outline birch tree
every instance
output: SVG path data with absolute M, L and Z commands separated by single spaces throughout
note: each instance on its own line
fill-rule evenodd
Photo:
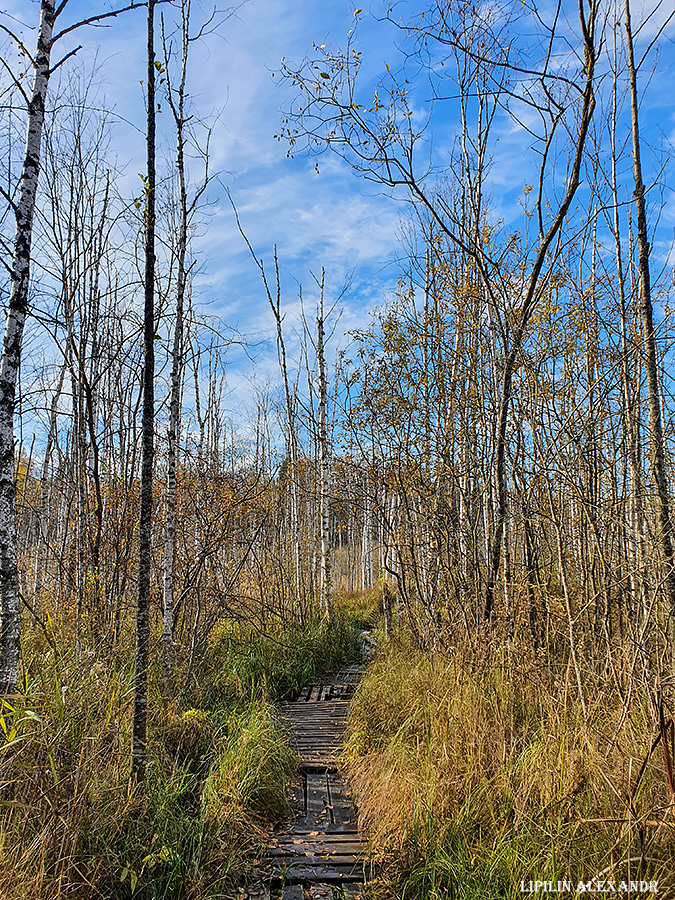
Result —
M 53 30 L 56 17 L 55 0 L 42 0 L 36 52 L 33 61 L 34 74 L 31 96 L 26 98 L 28 115 L 25 149 L 18 199 L 5 198 L 13 205 L 16 226 L 10 274 L 11 283 L 0 366 L 0 591 L 2 598 L 2 631 L 0 639 L 0 695 L 12 694 L 16 687 L 20 649 L 20 599 L 15 522 L 16 510 L 14 443 L 14 408 L 24 326 L 28 310 L 28 289 L 31 255 L 31 242 L 39 176 L 41 143 L 45 112 L 45 104 L 49 80 Z
M 16 501 L 14 443 L 14 410 L 24 328 L 29 308 L 29 285 L 33 228 L 41 161 L 41 145 L 45 116 L 46 99 L 50 78 L 56 68 L 78 51 L 78 47 L 52 66 L 52 52 L 57 41 L 84 25 L 94 24 L 145 4 L 134 2 L 116 10 L 99 13 L 66 26 L 55 34 L 55 23 L 67 7 L 68 0 L 61 0 L 57 8 L 56 0 L 41 0 L 36 51 L 33 57 L 28 54 L 22 42 L 1 22 L 2 28 L 27 56 L 33 72 L 31 91 L 27 94 L 19 79 L 14 77 L 15 84 L 26 104 L 26 129 L 25 150 L 16 201 L 7 191 L 2 193 L 14 212 L 15 232 L 10 270 L 10 287 L 0 367 L 0 589 L 2 608 L 2 631 L 0 637 L 0 694 L 12 694 L 16 687 L 20 649 L 20 599 L 16 535 Z
M 327 417 L 328 389 L 325 356 L 325 337 L 324 296 L 325 274 L 322 269 L 320 289 L 320 296 L 316 319 L 317 323 L 317 358 L 319 378 L 318 434 L 320 475 L 320 502 L 321 580 L 320 584 L 322 608 L 325 616 L 329 618 L 332 614 L 332 589 L 330 547 L 330 458 Z

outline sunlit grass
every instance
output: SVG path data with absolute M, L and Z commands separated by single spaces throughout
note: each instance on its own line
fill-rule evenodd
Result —
M 349 725 L 349 738 L 344 756 L 362 814 L 396 896 L 408 900 L 446 897 L 468 899 L 523 896 L 520 881 L 590 878 L 604 871 L 604 878 L 639 878 L 640 864 L 623 861 L 643 857 L 643 873 L 659 883 L 660 897 L 672 896 L 675 885 L 673 823 L 662 755 L 653 754 L 636 792 L 636 779 L 655 737 L 647 704 L 636 699 L 612 743 L 621 714 L 620 700 L 610 692 L 597 692 L 585 722 L 569 670 L 562 666 L 557 675 L 532 660 L 518 668 L 509 667 L 505 656 L 479 665 L 466 653 L 420 652 L 402 638 L 382 646 L 357 693 Z
M 4 716 L 9 738 L 0 752 L 0 897 L 4 900 L 46 900 L 104 898 L 144 900 L 232 898 L 264 841 L 271 822 L 286 814 L 289 781 L 294 770 L 294 759 L 273 704 L 319 674 L 338 667 L 358 654 L 358 628 L 344 615 L 330 625 L 318 619 L 301 628 L 293 624 L 263 635 L 240 623 L 215 629 L 185 684 L 185 659 L 177 661 L 175 698 L 168 704 L 163 697 L 161 666 L 155 653 L 149 688 L 149 759 L 144 789 L 133 792 L 129 783 L 133 694 L 131 646 L 123 646 L 113 656 L 85 651 L 78 663 L 65 623 L 63 633 L 49 634 L 55 653 L 42 632 L 28 633 L 23 647 L 26 692 Z

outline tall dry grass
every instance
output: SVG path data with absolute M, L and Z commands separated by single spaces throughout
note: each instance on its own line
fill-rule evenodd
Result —
M 357 652 L 357 628 L 340 616 L 334 623 L 311 622 L 303 629 L 290 625 L 262 635 L 239 622 L 215 629 L 186 689 L 180 690 L 186 660 L 177 660 L 175 700 L 166 703 L 158 652 L 149 679 L 149 762 L 143 791 L 131 791 L 129 779 L 133 693 L 132 640 L 113 655 L 85 651 L 78 663 L 66 623 L 48 635 L 28 631 L 23 649 L 23 692 L 0 719 L 7 731 L 0 753 L 0 900 L 91 900 L 102 897 L 120 900 L 183 900 L 233 897 L 264 842 L 270 823 L 285 814 L 289 784 L 295 761 L 273 703 L 324 669 L 338 665 Z
M 358 690 L 351 714 L 345 760 L 363 819 L 371 831 L 373 844 L 383 863 L 389 887 L 401 899 L 522 897 L 521 881 L 571 879 L 574 884 L 602 873 L 603 879 L 647 879 L 659 881 L 659 898 L 675 897 L 675 821 L 657 720 L 648 696 L 634 691 L 627 713 L 617 692 L 589 688 L 585 718 L 570 666 L 560 659 L 557 666 L 523 653 L 517 666 L 511 662 L 518 653 L 494 652 L 478 660 L 466 650 L 421 652 L 401 635 L 382 646 Z

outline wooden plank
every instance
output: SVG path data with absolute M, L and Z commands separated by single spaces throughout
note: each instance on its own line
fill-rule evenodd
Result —
M 292 885 L 286 885 L 283 890 L 282 900 L 304 900 L 304 892 L 302 886 L 303 885 L 296 884 Z
M 363 867 L 360 863 L 356 866 L 335 866 L 331 864 L 324 866 L 294 866 L 284 872 L 284 876 L 287 882 L 295 884 L 302 882 L 328 882 L 341 884 L 345 881 L 353 881 L 362 876 Z
M 275 847 L 289 847 L 300 846 L 300 842 L 308 846 L 342 847 L 353 846 L 361 850 L 367 847 L 367 842 L 360 837 L 355 837 L 355 833 L 343 833 L 328 832 L 321 830 L 312 830 L 306 832 L 281 836 L 271 844 Z
M 328 776 L 324 773 L 308 773 L 306 777 L 307 781 L 307 794 L 305 824 L 311 827 L 315 827 L 330 823 L 329 797 L 327 780 Z
M 366 849 L 366 844 L 353 835 L 347 835 L 348 840 L 332 840 L 333 837 L 344 838 L 344 834 L 334 836 L 329 834 L 317 838 L 313 838 L 306 835 L 289 836 L 275 844 L 270 844 L 270 852 L 276 856 L 294 853 L 317 855 L 326 855 L 333 854 L 354 856 L 363 854 Z
M 358 839 L 357 835 L 352 834 L 353 841 L 342 845 L 336 844 L 314 845 L 301 843 L 293 844 L 285 843 L 278 845 L 272 845 L 267 849 L 268 859 L 277 865 L 280 859 L 292 859 L 299 861 L 323 858 L 325 863 L 328 859 L 332 862 L 351 862 L 363 861 L 368 858 L 368 847 L 363 845 Z M 299 834 L 298 839 L 303 838 Z
M 354 836 L 360 833 L 356 825 L 331 824 L 321 826 L 319 830 L 329 836 L 338 835 Z M 308 834 L 312 831 L 317 829 L 308 828 L 302 821 L 298 821 L 295 825 L 291 826 L 287 833 L 300 837 Z
M 363 885 L 358 884 L 354 885 L 343 885 L 344 896 L 344 900 L 360 900 L 364 897 L 363 890 Z
M 363 858 L 351 854 L 337 855 L 323 854 L 317 855 L 298 853 L 291 853 L 275 852 L 272 859 L 275 866 L 282 866 L 286 869 L 294 869 L 297 865 L 323 867 L 323 866 L 338 867 L 345 867 L 351 870 L 363 866 Z
M 356 824 L 357 816 L 354 808 L 349 798 L 346 785 L 343 780 L 339 775 L 332 773 L 328 775 L 329 795 L 333 823 L 338 824 L 347 825 Z
M 303 841 L 309 844 L 320 844 L 324 843 L 331 846 L 357 846 L 362 850 L 368 847 L 368 842 L 362 838 L 357 833 L 320 831 L 317 835 L 317 831 L 307 831 L 306 833 L 298 832 L 280 837 L 273 846 L 297 845 L 295 841 Z

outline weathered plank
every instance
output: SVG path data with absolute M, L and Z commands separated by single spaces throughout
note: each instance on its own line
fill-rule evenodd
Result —
M 363 877 L 363 867 L 361 863 L 357 866 L 345 865 L 338 866 L 331 863 L 326 865 L 297 865 L 285 870 L 284 877 L 287 883 L 295 884 L 317 882 L 329 882 L 335 884 L 340 884 L 346 882 L 352 882 Z
M 302 867 L 309 866 L 339 868 L 353 873 L 362 869 L 363 861 L 352 854 L 340 855 L 323 854 L 319 855 L 313 855 L 309 852 L 305 854 L 301 853 L 286 853 L 274 851 L 273 859 L 276 864 L 284 867 L 288 873 L 293 873 L 298 866 Z
M 294 884 L 292 885 L 286 885 L 283 890 L 282 900 L 304 900 L 304 892 L 301 884 Z
M 357 816 L 350 799 L 347 787 L 337 771 L 337 762 L 343 742 L 350 698 L 353 694 L 360 675 L 360 667 L 343 667 L 335 678 L 299 691 L 297 702 L 283 704 L 282 712 L 288 723 L 292 743 L 301 760 L 300 767 L 301 776 L 293 787 L 295 821 L 271 845 L 268 851 L 266 870 L 273 883 L 284 887 L 281 900 L 319 900 L 342 896 L 341 885 L 354 886 L 363 881 L 367 846 L 358 832 Z M 349 900 L 356 900 L 358 894 L 351 892 Z
M 310 772 L 306 776 L 307 783 L 305 824 L 310 827 L 317 827 L 331 823 L 329 806 L 328 777 L 326 773 L 314 773 Z
M 301 837 L 309 834 L 317 830 L 327 835 L 334 836 L 342 835 L 354 837 L 352 836 L 359 834 L 357 823 L 345 824 L 334 824 L 324 825 L 317 829 L 313 829 L 300 822 L 290 827 L 287 833 Z
M 337 853 L 344 854 L 349 853 L 357 855 L 364 853 L 367 848 L 366 843 L 355 834 L 333 833 L 323 834 L 316 836 L 312 834 L 297 835 L 297 837 L 284 837 L 272 846 L 272 851 L 286 851 L 302 847 L 307 851 L 311 850 L 318 854 L 325 853 Z
M 329 777 L 329 787 L 331 808 L 333 824 L 349 825 L 356 824 L 356 816 L 353 804 L 351 803 L 346 786 L 343 780 L 339 775 L 331 773 Z

